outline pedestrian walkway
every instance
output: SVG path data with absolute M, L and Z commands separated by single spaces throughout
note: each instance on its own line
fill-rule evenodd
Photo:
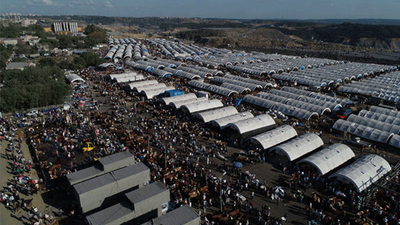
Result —
M 12 165 L 13 161 L 11 158 L 7 159 L 6 152 L 7 147 L 10 142 L 6 140 L 2 140 L 0 147 L 0 177 L 1 185 L 0 192 L 3 192 L 8 185 L 6 184 L 13 179 L 12 169 Z M 9 225 L 18 224 L 30 224 L 30 221 L 28 219 L 28 212 L 21 208 L 13 212 L 5 204 L 1 203 L 0 206 L 0 224 L 5 224 Z M 35 194 L 27 196 L 21 193 L 19 193 L 20 198 L 28 199 L 32 199 L 30 207 L 36 207 L 39 213 L 45 213 L 48 206 L 45 204 L 41 195 L 41 191 Z M 29 158 L 32 161 L 30 152 L 26 143 L 22 140 L 21 147 L 21 151 L 28 162 Z M 39 180 L 39 178 L 36 170 L 31 169 L 32 180 Z M 30 174 L 24 171 L 24 175 L 28 175 Z M 16 133 L 21 133 L 20 131 Z M 18 149 L 18 147 L 15 148 Z

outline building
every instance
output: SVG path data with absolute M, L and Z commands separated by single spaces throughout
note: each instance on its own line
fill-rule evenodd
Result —
M 185 205 L 172 211 L 166 214 L 151 220 L 141 225 L 199 225 L 200 223 L 200 216 L 187 205 Z
M 26 27 L 28 27 L 29 26 L 37 23 L 37 20 L 33 19 L 22 19 L 21 22 L 21 26 Z
M 150 169 L 142 163 L 138 163 L 121 169 L 113 170 L 113 171 L 84 181 L 73 185 L 73 189 L 75 196 L 78 201 L 80 208 L 83 213 L 89 212 L 98 208 L 104 208 L 121 201 L 124 193 L 137 189 L 147 185 L 150 179 Z
M 125 194 L 125 200 L 119 203 L 100 211 L 85 217 L 90 225 L 107 225 L 132 224 L 140 224 L 142 223 L 158 217 L 166 213 L 168 209 L 168 204 L 170 200 L 170 194 L 168 189 L 160 182 L 154 182 L 144 187 Z
M 117 153 L 100 159 L 96 162 L 94 166 L 77 171 L 73 173 L 67 174 L 67 178 L 70 184 L 73 185 L 84 181 L 104 174 L 119 169 L 136 164 L 135 163 L 135 158 L 133 154 L 128 151 L 122 151 L 124 152 Z
M 62 32 L 78 33 L 79 31 L 78 23 L 76 22 L 56 22 L 52 24 L 52 28 L 53 32 L 57 33 L 59 32 L 64 33 Z
M 31 66 L 35 66 L 35 64 L 34 63 L 22 62 L 11 62 L 6 65 L 6 70 L 10 70 L 15 69 L 24 70 L 25 67 Z

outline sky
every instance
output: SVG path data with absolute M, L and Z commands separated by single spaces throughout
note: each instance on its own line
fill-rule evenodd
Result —
M 400 0 L 105 0 L 0 0 L 0 13 L 12 13 L 50 15 L 85 15 L 135 17 L 162 17 L 164 16 L 173 17 L 227 18 L 236 19 L 360 19 L 364 18 L 383 19 L 400 19 Z

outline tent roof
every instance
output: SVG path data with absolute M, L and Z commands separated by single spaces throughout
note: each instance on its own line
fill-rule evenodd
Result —
M 278 153 L 287 155 L 290 161 L 296 160 L 298 158 L 306 154 L 311 152 L 316 149 L 320 147 L 324 144 L 321 138 L 317 135 L 313 133 L 307 133 L 305 134 L 300 136 L 296 138 L 285 143 L 279 145 L 271 149 L 270 151 L 274 151 Z
M 216 119 L 221 118 L 232 115 L 238 113 L 237 109 L 235 107 L 231 106 L 221 108 L 207 111 L 206 111 L 195 114 L 194 116 L 199 118 L 203 120 L 204 123 L 207 123 L 211 121 Z
M 78 81 L 79 82 L 85 82 L 85 80 L 76 74 L 70 74 L 66 76 L 66 79 L 70 82 L 68 83 L 73 83 Z
M 180 101 L 184 100 L 195 99 L 198 97 L 193 93 L 187 93 L 189 94 L 185 94 L 171 97 L 166 97 L 161 99 L 162 102 L 166 105 L 170 104 L 172 102 Z
M 314 166 L 320 171 L 321 175 L 324 175 L 330 171 L 338 167 L 347 161 L 355 156 L 354 152 L 347 146 L 343 144 L 337 143 L 317 152 L 306 158 L 299 161 L 298 163 L 308 163 Z
M 212 99 L 214 100 L 203 101 L 189 104 L 185 104 L 180 107 L 181 108 L 187 110 L 190 114 L 202 111 L 218 108 L 223 107 L 223 103 L 220 100 L 216 99 Z
M 208 98 L 206 97 L 200 97 L 202 98 L 185 99 L 186 100 L 173 101 L 168 104 L 169 106 L 174 108 L 177 109 L 181 107 L 182 105 L 187 104 L 197 103 L 201 102 L 208 101 Z
M 268 149 L 276 145 L 286 141 L 292 138 L 297 136 L 297 132 L 296 131 L 292 126 L 287 125 L 283 125 L 279 127 L 274 129 L 260 134 L 252 137 L 251 136 L 250 140 L 258 143 L 264 148 L 262 149 Z
M 365 126 L 357 123 L 352 122 L 339 119 L 340 120 L 337 120 L 333 126 L 333 130 L 334 129 L 341 131 L 345 131 L 349 133 L 353 134 L 366 139 L 383 143 L 388 143 L 389 139 L 395 134 L 384 131 L 370 127 Z
M 377 155 L 373 154 L 369 154 L 362 157 L 357 160 L 352 164 L 344 168 L 329 176 L 329 178 L 336 177 L 341 180 L 346 182 L 347 181 L 351 183 L 356 188 L 357 192 L 361 192 L 367 188 L 381 177 L 391 170 L 389 163 L 383 158 Z
M 393 135 L 389 143 L 389 145 L 390 145 L 392 146 L 400 149 L 400 135 Z
M 231 123 L 228 124 L 228 126 L 238 131 L 240 135 L 251 131 L 266 127 L 275 125 L 275 121 L 270 115 L 266 114 L 264 114 L 251 118 L 250 118 Z
M 157 84 L 159 82 L 156 80 L 148 80 L 144 81 L 134 82 L 127 84 L 127 85 L 130 89 L 131 90 L 135 88 L 147 85 L 153 84 Z
M 249 111 L 245 112 L 240 112 L 233 115 L 224 117 L 217 119 L 212 120 L 211 123 L 215 125 L 219 126 L 220 129 L 224 129 L 229 123 L 232 123 L 249 118 L 253 118 L 255 116 Z

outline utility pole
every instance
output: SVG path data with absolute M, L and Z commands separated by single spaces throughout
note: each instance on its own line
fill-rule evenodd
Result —
M 223 212 L 222 199 L 222 178 L 219 178 L 220 192 L 220 206 L 221 214 Z

